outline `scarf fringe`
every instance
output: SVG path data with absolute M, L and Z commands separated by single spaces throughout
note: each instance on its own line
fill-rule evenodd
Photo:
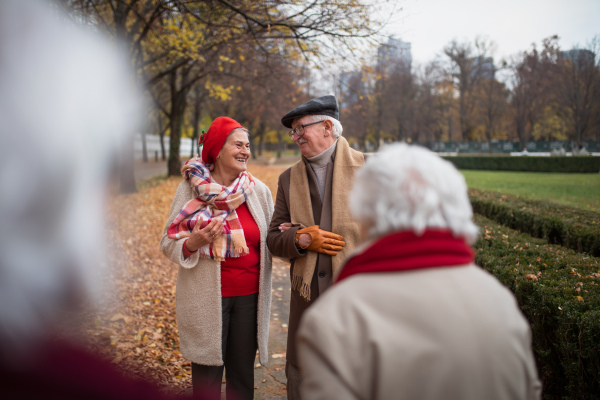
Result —
M 210 248 L 208 245 L 200 248 L 199 251 L 200 258 L 205 259 L 212 259 L 216 261 L 223 261 L 226 260 L 222 257 L 218 255 L 213 254 L 213 256 L 210 255 Z
M 299 291 L 300 294 L 306 301 L 310 301 L 310 296 L 311 292 L 309 283 L 304 282 L 303 277 L 298 275 L 293 275 L 292 278 L 292 289 L 298 291 Z
M 210 255 L 211 250 L 209 244 L 200 248 L 199 251 L 200 258 L 205 259 L 212 259 L 216 261 L 225 261 L 225 258 L 219 255 L 213 253 L 213 256 Z M 249 254 L 249 248 L 246 246 L 235 246 L 235 253 L 229 255 L 228 258 L 237 258 L 245 256 Z
M 249 251 L 248 247 L 242 244 L 234 244 L 234 248 L 235 254 L 239 254 L 239 256 L 247 255 L 249 252 Z

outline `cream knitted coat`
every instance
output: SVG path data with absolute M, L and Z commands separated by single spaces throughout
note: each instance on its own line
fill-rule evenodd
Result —
M 185 238 L 175 240 L 167 237 L 167 228 L 189 200 L 195 197 L 188 181 L 184 180 L 177 189 L 168 220 L 163 231 L 160 247 L 164 255 L 179 266 L 176 287 L 176 313 L 182 354 L 188 360 L 201 365 L 223 365 L 221 342 L 222 330 L 221 301 L 221 277 L 220 262 L 209 259 L 201 259 L 198 251 L 185 260 L 182 250 Z M 255 186 L 246 203 L 249 210 L 260 230 L 260 270 L 258 312 L 258 339 L 259 361 L 264 365 L 268 360 L 268 338 L 270 317 L 272 278 L 272 263 L 271 256 L 266 244 L 267 231 L 274 209 L 272 198 L 269 188 L 255 177 Z

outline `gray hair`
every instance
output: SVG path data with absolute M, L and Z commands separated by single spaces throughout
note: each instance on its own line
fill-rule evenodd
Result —
M 46 323 L 64 322 L 59 316 L 77 307 L 73 295 L 97 301 L 101 299 L 101 279 L 104 268 L 104 202 L 109 176 L 113 172 L 118 152 L 124 139 L 131 136 L 140 126 L 142 106 L 141 95 L 131 82 L 132 73 L 124 55 L 120 55 L 108 41 L 74 26 L 65 25 L 66 18 L 42 2 L 5 0 L 0 3 L 0 148 L 0 301 L 0 350 L 24 350 L 44 329 Z
M 309 115 L 310 122 L 316 122 L 322 120 L 328 120 L 332 122 L 333 126 L 333 135 L 335 138 L 339 138 L 342 134 L 343 130 L 343 128 L 340 122 L 336 119 L 330 116 L 324 115 Z
M 378 153 L 369 157 L 363 167 L 356 173 L 354 186 L 350 201 L 352 214 L 360 223 L 367 227 L 367 239 L 373 239 L 402 230 L 412 231 L 419 235 L 427 228 L 437 228 L 448 229 L 457 237 L 464 237 L 469 244 L 473 244 L 477 237 L 478 229 L 472 220 L 472 209 L 467 192 L 467 186 L 463 175 L 450 163 L 429 150 L 418 146 L 397 143 L 385 147 Z

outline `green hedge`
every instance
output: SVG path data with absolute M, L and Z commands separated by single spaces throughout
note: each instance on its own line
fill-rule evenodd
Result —
M 475 189 L 469 189 L 469 196 L 475 213 L 480 214 L 501 224 L 539 238 L 546 239 L 549 243 L 563 245 L 579 252 L 584 252 L 600 258 L 600 214 L 594 212 L 548 202 L 526 199 L 511 195 Z
M 544 383 L 543 399 L 598 399 L 600 392 L 600 259 L 583 254 L 555 245 L 549 245 L 544 241 L 510 229 L 478 215 L 474 218 L 481 230 L 481 236 L 475 246 L 477 264 L 491 272 L 516 295 L 519 306 L 532 326 L 532 342 L 540 377 Z
M 583 173 L 600 173 L 600 157 L 589 156 L 571 157 L 534 157 L 522 156 L 518 157 L 488 156 L 446 156 L 444 158 L 453 163 L 458 169 L 516 171 L 541 172 Z

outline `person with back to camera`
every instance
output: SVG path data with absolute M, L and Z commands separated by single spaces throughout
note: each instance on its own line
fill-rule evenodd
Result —
M 426 149 L 404 144 L 394 144 L 373 155 L 357 173 L 350 202 L 352 213 L 360 223 L 363 242 L 347 260 L 336 282 L 303 316 L 298 333 L 298 349 L 302 378 L 301 394 L 303 399 L 398 399 L 497 400 L 540 399 L 541 387 L 531 346 L 530 326 L 519 309 L 513 294 L 493 276 L 474 264 L 474 253 L 470 246 L 477 238 L 477 228 L 472 221 L 472 211 L 464 178 L 452 164 Z
M 36 0 L 1 0 L 0 5 L 0 235 L 0 398 L 5 400 L 56 399 L 164 400 L 177 398 L 161 391 L 155 384 L 124 376 L 116 366 L 90 349 L 86 334 L 90 316 L 106 306 L 102 302 L 110 292 L 106 290 L 111 284 L 107 250 L 114 250 L 106 246 L 107 195 L 113 187 L 114 173 L 120 171 L 118 160 L 122 141 L 129 140 L 140 129 L 144 107 L 142 91 L 133 84 L 131 64 L 110 39 L 74 23 L 60 6 Z
M 227 382 L 227 399 L 252 399 L 254 395 L 254 364 L 257 347 L 260 363 L 264 365 L 268 359 L 268 334 L 271 302 L 272 272 L 271 256 L 266 245 L 267 230 L 273 211 L 273 204 L 270 189 L 246 170 L 250 154 L 248 131 L 236 121 L 228 117 L 219 117 L 214 120 L 206 133 L 199 140 L 203 143 L 201 159 L 196 157 L 188 161 L 182 168 L 184 179 L 178 187 L 162 237 L 161 246 L 162 253 L 179 266 L 176 290 L 177 321 L 180 337 L 181 351 L 185 358 L 192 362 L 192 380 L 195 393 L 199 392 L 219 394 L 224 368 Z
M 351 218 L 347 204 L 354 172 L 364 163 L 364 155 L 350 148 L 347 141 L 341 136 L 343 128 L 339 120 L 339 108 L 336 97 L 329 95 L 313 99 L 290 111 L 282 119 L 282 124 L 291 130 L 289 136 L 298 146 L 303 158 L 293 166 L 282 173 L 279 178 L 275 210 L 267 238 L 269 248 L 274 255 L 290 259 L 291 294 L 286 359 L 287 399 L 297 399 L 299 394 L 300 377 L 296 352 L 296 331 L 301 315 L 319 295 L 329 288 L 343 261 L 358 240 L 358 227 Z

